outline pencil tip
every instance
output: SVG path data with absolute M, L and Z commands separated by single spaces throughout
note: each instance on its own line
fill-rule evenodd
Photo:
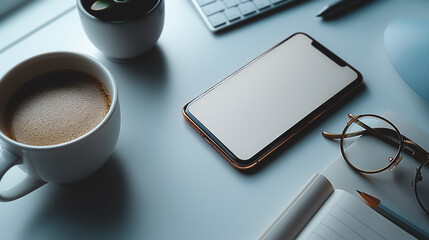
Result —
M 324 17 L 322 16 L 326 13 L 325 12 L 329 7 L 329 5 L 327 5 L 323 7 L 319 12 L 317 16 L 318 17 Z
M 362 194 L 362 192 L 358 190 L 355 190 L 360 194 Z

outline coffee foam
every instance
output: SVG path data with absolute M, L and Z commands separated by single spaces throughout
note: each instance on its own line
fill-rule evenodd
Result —
M 16 141 L 26 144 L 40 146 L 53 145 L 70 141 L 83 135 L 95 128 L 105 117 L 110 107 L 111 102 L 110 95 L 108 91 L 103 84 L 93 77 L 85 73 L 68 70 L 56 71 L 36 78 L 20 89 L 13 97 L 8 106 L 9 111 L 7 115 L 11 116 L 6 122 L 6 128 L 9 136 Z

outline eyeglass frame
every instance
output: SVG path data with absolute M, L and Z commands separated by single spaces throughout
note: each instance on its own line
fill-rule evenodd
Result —
M 362 114 L 356 116 L 350 113 L 348 115 L 349 120 L 341 134 L 330 133 L 325 131 L 321 132 L 325 138 L 333 140 L 340 138 L 340 147 L 343 158 L 352 169 L 361 173 L 369 174 L 373 174 L 381 172 L 387 169 L 394 170 L 402 159 L 401 152 L 405 152 L 418 161 L 422 163 L 420 165 L 416 170 L 412 184 L 417 201 L 419 205 L 425 213 L 429 215 L 429 210 L 424 207 L 419 197 L 417 190 L 417 183 L 421 181 L 421 170 L 425 165 L 429 165 L 429 153 L 416 143 L 403 135 L 395 125 L 385 118 L 374 114 Z M 393 159 L 389 160 L 391 162 L 384 167 L 373 171 L 368 171 L 360 169 L 353 165 L 348 159 L 344 149 L 344 138 L 364 135 L 366 131 L 368 131 L 388 143 L 396 145 L 398 149 Z M 390 125 L 394 129 L 380 128 L 372 128 L 358 120 L 363 117 L 373 117 L 383 121 Z M 366 130 L 346 134 L 347 131 L 354 122 Z M 397 134 L 399 143 L 391 138 L 387 137 L 388 133 L 381 133 L 380 130 L 392 133 L 392 131 Z M 407 146 L 412 148 L 417 151 L 410 150 Z

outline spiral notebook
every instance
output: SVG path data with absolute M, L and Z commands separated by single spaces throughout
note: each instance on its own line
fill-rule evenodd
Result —
M 340 189 L 334 189 L 332 185 L 327 178 L 319 174 L 315 174 L 307 183 L 295 199 L 279 216 L 261 237 L 263 240 L 298 239 L 312 239 L 316 240 L 331 239 L 366 239 L 370 240 L 385 239 L 399 239 L 403 240 L 416 239 L 394 224 L 377 213 L 356 197 Z

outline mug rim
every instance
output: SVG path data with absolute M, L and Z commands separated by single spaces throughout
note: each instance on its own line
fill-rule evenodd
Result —
M 80 136 L 69 141 L 57 144 L 51 145 L 40 146 L 21 143 L 12 139 L 5 134 L 2 129 L 0 132 L 0 138 L 4 141 L 11 145 L 17 146 L 21 149 L 40 151 L 51 150 L 65 147 L 74 143 L 82 141 L 92 135 L 105 125 L 113 116 L 119 103 L 118 94 L 117 84 L 109 70 L 95 58 L 89 55 L 82 53 L 63 51 L 58 51 L 54 52 L 49 52 L 36 55 L 26 59 L 20 62 L 13 67 L 9 70 L 1 77 L 0 82 L 11 75 L 23 68 L 26 68 L 31 65 L 35 61 L 42 59 L 50 58 L 65 57 L 78 57 L 97 67 L 108 76 L 107 81 L 112 85 L 112 89 L 108 89 L 112 98 L 111 105 L 106 115 L 100 123 L 88 132 Z M 34 76 L 25 82 L 25 83 L 32 79 Z M 43 73 L 50 72 L 47 71 Z M 90 73 L 88 74 L 94 75 Z
M 110 20 L 106 20 L 96 17 L 92 15 L 84 8 L 82 4 L 82 0 L 77 0 L 77 7 L 79 11 L 79 12 L 83 13 L 86 17 L 88 17 L 93 20 L 102 22 L 106 23 L 115 24 L 121 24 L 125 23 L 134 22 L 143 18 L 149 15 L 154 12 L 164 0 L 157 0 L 157 3 L 149 10 L 144 14 L 139 17 L 125 20 L 113 20 L 115 21 Z

